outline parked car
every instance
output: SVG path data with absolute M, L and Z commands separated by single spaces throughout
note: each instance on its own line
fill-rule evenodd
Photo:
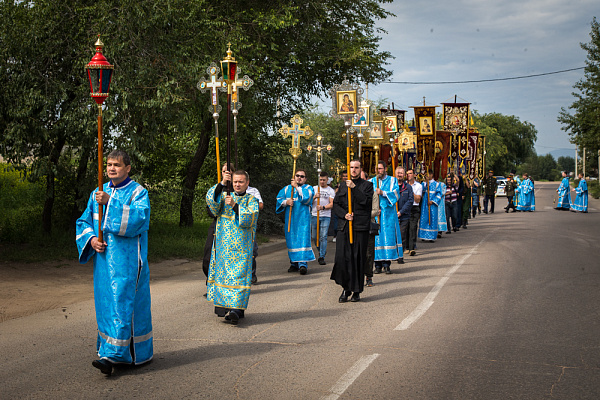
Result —
M 498 185 L 496 195 L 496 197 L 503 196 L 505 197 L 506 196 L 505 187 L 507 180 L 508 179 L 503 176 L 495 176 Z

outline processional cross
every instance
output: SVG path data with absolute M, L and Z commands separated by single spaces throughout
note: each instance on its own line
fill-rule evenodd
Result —
M 245 74 L 242 79 L 239 79 L 240 68 L 238 67 L 236 71 L 235 79 L 232 81 L 231 86 L 232 92 L 231 103 L 232 112 L 234 123 L 234 142 L 235 152 L 236 166 L 238 166 L 238 157 L 237 134 L 237 117 L 238 113 L 242 106 L 242 102 L 239 102 L 238 93 L 238 88 L 243 88 L 246 92 L 253 85 L 254 81 Z
M 209 79 L 203 78 L 197 85 L 198 89 L 203 93 L 210 89 L 212 104 L 209 108 L 209 110 L 212 114 L 215 121 L 215 138 L 216 150 L 217 166 L 218 182 L 222 181 L 221 174 L 218 125 L 219 113 L 223 108 L 218 103 L 218 91 L 225 91 L 227 86 L 226 82 L 221 79 L 217 79 L 220 69 L 215 63 L 211 63 L 206 70 L 210 77 Z
M 296 162 L 302 151 L 300 147 L 300 138 L 310 138 L 314 133 L 308 125 L 303 128 L 301 128 L 303 120 L 299 115 L 296 115 L 290 119 L 291 127 L 286 125 L 282 126 L 278 131 L 284 138 L 292 137 L 292 146 L 289 151 L 293 159 L 293 180 L 296 170 Z M 291 213 L 292 209 L 290 206 L 288 222 L 288 232 L 290 232 L 291 226 Z M 291 196 L 290 198 L 293 200 L 294 194 L 294 187 L 292 187 Z
M 315 151 L 316 157 L 315 166 L 318 172 L 317 180 L 320 180 L 320 174 L 322 170 L 322 153 L 324 149 L 329 154 L 334 148 L 331 144 L 323 145 L 322 140 L 323 138 L 321 134 L 318 134 L 316 138 L 316 142 L 314 146 L 310 144 L 307 146 L 307 150 L 310 154 L 310 152 Z M 317 234 L 315 240 L 317 249 L 319 248 L 320 226 L 320 185 L 320 181 L 318 181 L 317 188 Z

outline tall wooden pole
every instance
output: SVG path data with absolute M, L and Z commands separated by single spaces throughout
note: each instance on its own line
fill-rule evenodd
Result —
M 288 232 L 290 232 L 291 228 L 292 210 L 292 206 L 289 207 L 288 224 Z M 294 157 L 293 160 L 293 178 L 295 181 L 296 165 L 296 157 Z M 290 199 L 292 200 L 292 204 L 293 204 L 294 194 L 294 187 L 292 186 L 291 190 L 291 194 Z
M 98 119 L 97 117 L 98 125 L 98 190 L 103 192 L 103 146 L 102 123 L 102 105 L 98 103 Z M 98 239 L 101 244 L 103 241 L 102 222 L 103 216 L 103 210 L 104 206 L 102 204 L 98 204 Z
M 350 180 L 352 179 L 350 168 L 350 148 L 351 144 L 350 131 L 351 122 L 349 120 L 345 122 L 346 130 L 346 142 L 347 170 L 347 174 Z M 348 213 L 352 215 L 351 194 L 351 189 L 348 185 Z M 353 227 L 352 220 L 349 221 L 349 239 L 351 245 L 353 242 Z
M 227 86 L 227 144 L 227 171 L 232 172 L 234 171 L 229 171 L 231 164 L 231 102 L 232 88 L 229 83 Z M 229 179 L 227 186 L 227 195 L 229 196 L 231 192 L 232 188 L 232 183 Z

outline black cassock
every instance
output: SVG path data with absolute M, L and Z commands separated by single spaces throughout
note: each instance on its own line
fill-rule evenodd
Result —
M 347 291 L 362 293 L 364 286 L 364 268 L 368 244 L 371 214 L 373 191 L 373 186 L 371 182 L 360 178 L 351 180 L 356 186 L 351 191 L 352 211 L 354 215 L 352 224 L 353 232 L 353 244 L 350 244 L 349 235 L 349 224 L 345 217 L 348 212 L 348 189 L 345 181 L 341 183 L 333 203 L 333 211 L 338 218 L 338 230 L 336 236 L 336 249 L 335 260 L 331 278 L 333 280 Z

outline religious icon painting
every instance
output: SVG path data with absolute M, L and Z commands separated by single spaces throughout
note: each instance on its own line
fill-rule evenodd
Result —
M 398 119 L 396 115 L 392 116 L 386 116 L 385 119 L 385 125 L 386 133 L 390 134 L 394 134 L 398 132 Z
M 425 136 L 429 136 L 433 135 L 433 129 L 432 127 L 433 125 L 431 116 L 421 116 L 420 118 L 419 116 L 419 121 L 420 135 Z
M 369 110 L 370 106 L 360 106 L 357 113 L 354 114 L 352 126 L 355 127 L 368 127 L 370 122 L 369 119 Z
M 337 112 L 341 115 L 352 115 L 358 113 L 357 106 L 357 90 L 351 90 L 349 91 L 337 91 L 336 94 L 338 108 Z
M 380 123 L 372 123 L 369 135 L 369 140 L 383 140 L 382 124 Z

